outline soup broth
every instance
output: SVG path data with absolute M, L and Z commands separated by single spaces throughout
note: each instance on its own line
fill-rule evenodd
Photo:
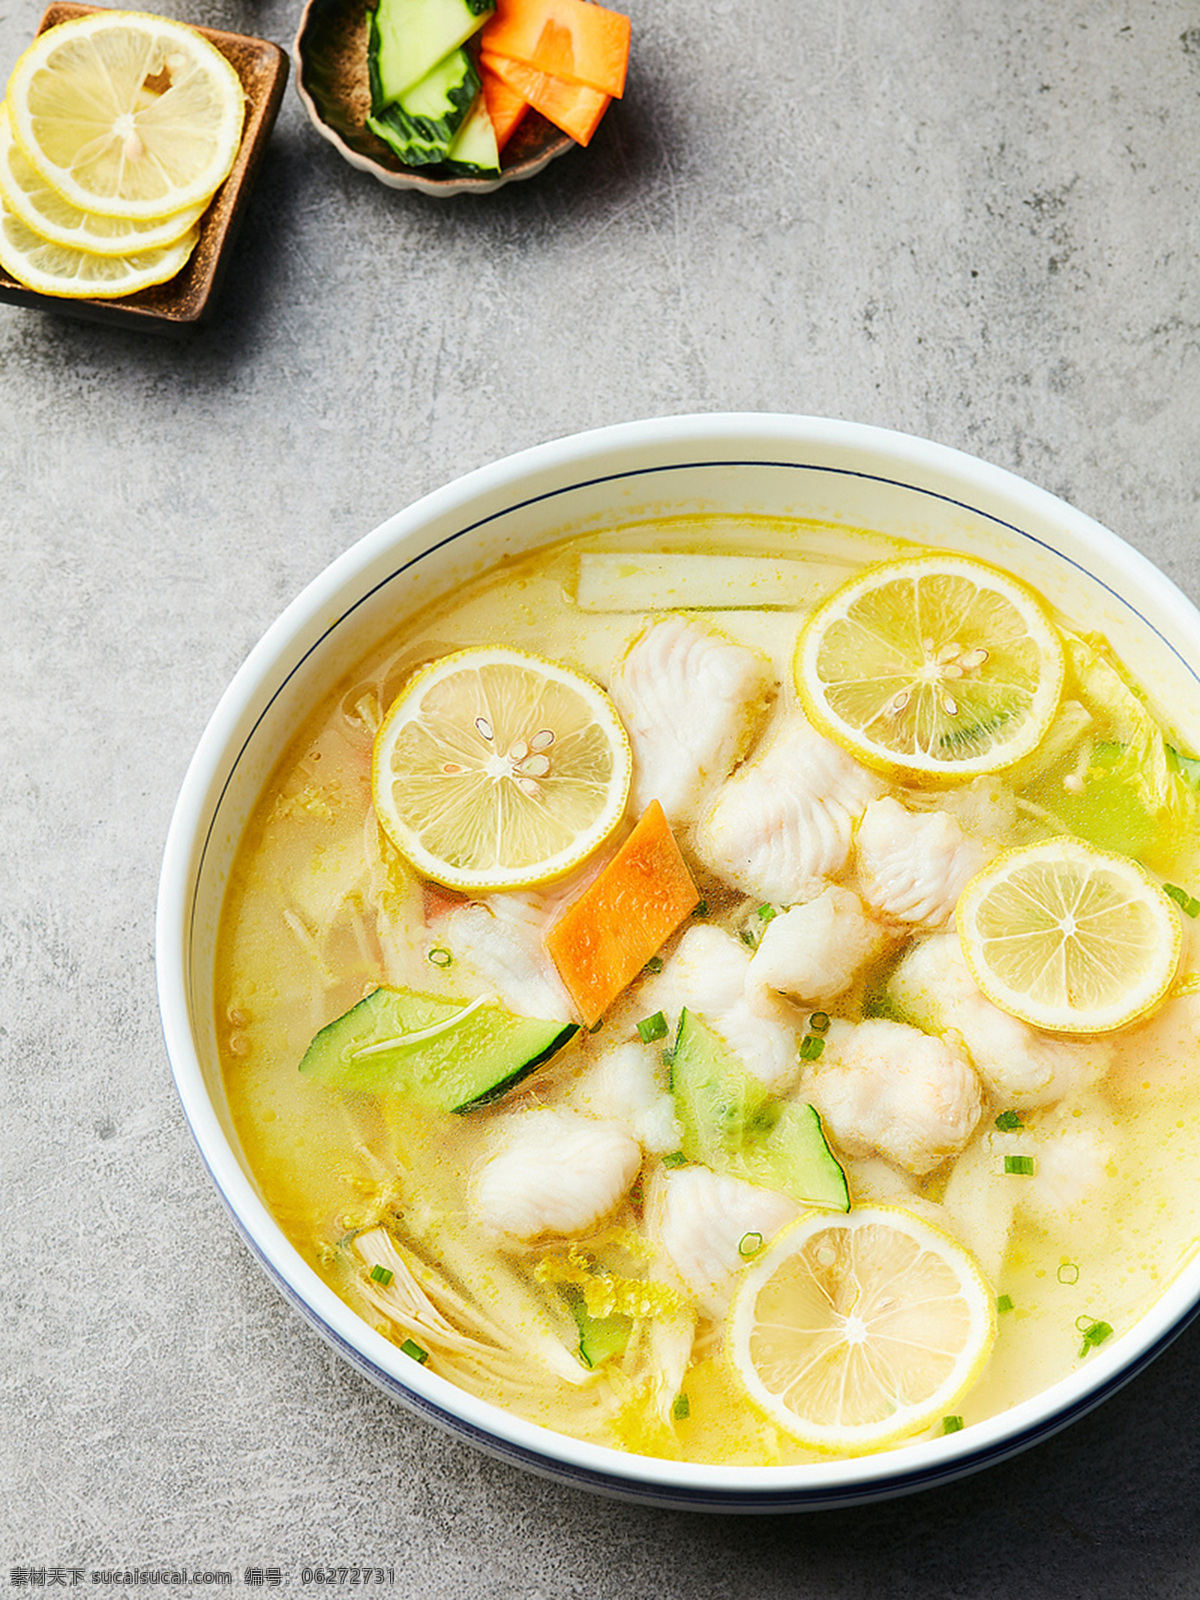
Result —
M 1133 1324 L 1195 1251 L 1200 1200 L 1200 974 L 1189 897 L 1200 889 L 1192 758 L 1083 616 L 1052 619 L 1066 646 L 1064 684 L 1047 731 L 1016 767 L 948 784 L 899 779 L 856 760 L 808 723 L 792 679 L 797 636 L 806 615 L 849 576 L 918 548 L 809 524 L 687 520 L 572 540 L 503 566 L 409 621 L 316 707 L 261 796 L 238 852 L 222 916 L 215 989 L 224 1086 L 244 1156 L 267 1205 L 301 1255 L 370 1325 L 447 1380 L 552 1430 L 639 1453 L 747 1467 L 820 1459 L 820 1452 L 749 1398 L 726 1325 L 742 1273 L 809 1204 L 767 1181 L 751 1119 L 706 1163 L 677 1060 L 685 1010 L 774 1119 L 812 1105 L 851 1208 L 896 1207 L 956 1241 L 978 1265 L 994 1310 L 995 1344 L 949 1425 L 939 1418 L 908 1439 L 994 1416 L 1071 1372 Z M 633 794 L 617 831 L 567 878 L 508 893 L 466 894 L 420 878 L 392 844 L 373 807 L 372 747 L 388 708 L 417 670 L 456 651 L 500 644 L 563 664 L 610 691 L 633 739 Z M 963 966 L 953 908 L 964 881 L 1008 851 L 1068 834 L 1138 862 L 1180 902 L 1183 950 L 1169 993 L 1147 1014 L 1103 1036 L 1033 1028 L 988 1003 Z M 559 1022 L 571 1037 L 497 1098 L 464 1111 L 300 1069 L 317 1035 L 378 990 L 418 994 L 434 1018 L 497 1000 L 505 1013 Z M 544 941 L 660 794 L 697 901 L 598 1019 L 582 1016 Z M 788 738 L 806 741 L 794 767 L 812 810 L 798 836 L 807 856 L 776 881 L 745 841 L 727 850 L 718 821 Z M 647 712 L 630 664 L 647 637 L 669 622 L 693 656 L 683 668 L 663 643 L 667 711 Z M 798 908 L 802 977 L 770 965 Z M 743 675 L 726 712 L 704 651 Z M 708 738 L 703 761 L 688 754 L 691 736 Z M 761 828 L 774 839 L 785 826 L 772 811 Z

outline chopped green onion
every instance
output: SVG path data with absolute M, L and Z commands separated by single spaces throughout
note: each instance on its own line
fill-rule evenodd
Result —
M 669 1168 L 677 1168 L 687 1164 L 687 1158 L 682 1150 L 677 1150 L 668 1153 L 663 1156 L 662 1161 L 663 1166 Z
M 809 1029 L 813 1034 L 824 1035 L 830 1027 L 830 1017 L 824 1011 L 817 1011 L 810 1016 L 808 1025 Z
M 392 1281 L 394 1274 L 391 1270 L 378 1263 L 372 1266 L 369 1276 L 374 1281 L 384 1286 L 388 1285 Z
M 428 1361 L 428 1352 L 409 1337 L 400 1346 L 401 1352 L 423 1365 Z
M 1024 1126 L 1018 1112 L 1014 1110 L 1004 1110 L 995 1119 L 995 1127 L 1002 1131 L 1014 1131 L 1021 1130 Z
M 757 943 L 757 937 L 754 931 L 749 928 L 744 927 L 739 930 L 739 936 L 743 943 L 753 949 Z
M 1187 890 L 1174 884 L 1164 883 L 1163 888 L 1165 893 L 1180 906 L 1187 916 L 1194 918 L 1200 915 L 1200 901 Z
M 1072 1285 L 1077 1283 L 1079 1279 L 1079 1266 L 1071 1261 L 1060 1265 L 1057 1272 L 1058 1282 L 1065 1285 Z
M 772 920 L 779 914 L 775 907 L 768 903 L 764 903 L 757 906 L 756 913 L 762 923 L 768 923 Z
M 668 1030 L 664 1013 L 660 1010 L 652 1015 L 638 1021 L 635 1027 L 643 1043 L 651 1043 L 666 1036 Z
M 1111 1325 L 1104 1321 L 1081 1317 L 1076 1320 L 1076 1328 L 1082 1335 L 1082 1341 L 1079 1353 L 1080 1358 L 1086 1357 L 1089 1351 L 1105 1341 L 1113 1332 Z
M 699 917 L 705 917 L 709 915 L 709 906 L 707 900 L 701 900 L 694 909 L 693 915 Z
M 681 1392 L 675 1398 L 672 1408 L 672 1415 L 675 1420 L 686 1420 L 690 1415 L 690 1403 L 688 1397 L 685 1393 Z
M 739 1240 L 738 1251 L 740 1256 L 747 1259 L 752 1257 L 762 1250 L 764 1242 L 763 1235 L 758 1232 L 748 1232 Z
M 1009 1175 L 1033 1176 L 1035 1170 L 1034 1157 L 1023 1155 L 1005 1155 L 1004 1160 L 1004 1172 Z
M 645 964 L 644 971 L 653 974 L 661 973 L 664 964 L 661 957 L 656 955 L 651 957 Z
M 950 1434 L 962 1430 L 964 1426 L 964 1422 L 961 1415 L 950 1415 L 943 1418 L 943 1434 Z
M 825 1040 L 818 1036 L 806 1034 L 801 1040 L 799 1051 L 800 1058 L 805 1061 L 814 1061 L 820 1058 L 825 1046 Z
M 1014 1309 L 1014 1303 L 1010 1295 L 1006 1293 L 998 1296 L 996 1302 L 996 1307 L 997 1313 L 1002 1315 Z
M 436 947 L 429 950 L 427 960 L 438 968 L 448 968 L 452 963 L 453 958 L 451 951 L 443 947 Z

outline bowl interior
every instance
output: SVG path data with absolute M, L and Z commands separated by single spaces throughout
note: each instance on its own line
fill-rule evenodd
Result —
M 528 111 L 502 152 L 500 177 L 455 174 L 440 166 L 408 167 L 365 125 L 371 102 L 367 68 L 367 0 L 308 0 L 294 46 L 297 89 L 315 127 L 353 164 L 391 187 L 412 187 L 438 196 L 489 192 L 507 181 L 532 177 L 552 159 L 573 147 L 574 141 L 535 111 Z
M 935 446 L 847 424 L 754 416 L 681 419 L 609 429 L 536 449 L 472 474 L 394 517 L 338 560 L 288 609 L 252 653 L 212 719 L 184 784 L 164 862 L 159 923 L 159 977 L 167 1042 L 185 1110 L 209 1168 L 252 1246 L 291 1298 L 359 1366 L 401 1399 L 417 1400 L 435 1419 L 540 1469 L 574 1473 L 595 1486 L 648 1495 L 661 1503 L 742 1505 L 764 1495 L 771 1504 L 830 1504 L 969 1468 L 1019 1447 L 1099 1399 L 1149 1358 L 1196 1302 L 1199 1267 L 1184 1275 L 1135 1329 L 1096 1353 L 1087 1368 L 987 1424 L 866 1460 L 792 1469 L 692 1468 L 594 1449 L 511 1419 L 417 1368 L 344 1306 L 306 1267 L 265 1210 L 234 1135 L 219 1072 L 213 1013 L 214 952 L 222 899 L 243 826 L 266 780 L 313 703 L 358 660 L 420 607 L 508 555 L 580 532 L 666 516 L 701 513 L 734 521 L 746 513 L 822 521 L 976 554 L 1020 573 L 1063 609 L 1106 635 L 1193 749 L 1200 746 L 1197 613 L 1155 568 L 1081 513 L 1001 471 Z

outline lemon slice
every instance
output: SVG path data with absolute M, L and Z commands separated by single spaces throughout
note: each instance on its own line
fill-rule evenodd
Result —
M 966 963 L 981 991 L 996 1005 L 1039 1029 L 1086 1034 L 1107 1032 L 1125 1026 L 1153 1009 L 1166 995 L 1175 977 L 1183 941 L 1179 910 L 1157 882 L 1132 858 L 1101 851 L 1069 836 L 1006 852 L 968 882 L 956 906 L 956 920 Z
M 749 1397 L 765 1415 L 811 1448 L 853 1455 L 875 1451 L 930 1427 L 948 1415 L 985 1366 L 995 1337 L 994 1297 L 973 1258 L 949 1236 L 905 1210 L 880 1205 L 837 1216 L 812 1212 L 781 1232 L 744 1273 L 730 1314 L 727 1354 Z
M 9 81 L 7 98 L 14 136 L 28 162 L 64 198 L 79 209 L 122 218 L 159 219 L 208 200 L 232 167 L 241 140 L 245 98 L 237 72 L 223 54 L 191 28 L 168 19 L 132 12 L 99 12 L 64 22 L 43 32 L 18 60 Z
M 174 277 L 186 263 L 200 234 L 195 227 L 174 245 L 120 256 L 109 256 L 52 243 L 30 229 L 4 206 L 0 206 L 0 264 L 14 279 L 38 293 L 66 298 L 119 298 Z
M 0 103 L 0 200 L 6 209 L 33 231 L 50 242 L 103 255 L 126 255 L 176 243 L 200 219 L 208 202 L 201 202 L 162 221 L 119 219 L 82 211 L 68 202 L 32 168 L 13 139 L 6 103 Z
M 609 699 L 596 684 L 568 668 L 516 650 L 480 646 L 444 657 L 417 674 L 392 705 L 375 737 L 372 793 L 378 818 L 397 849 L 424 875 L 450 887 L 474 891 L 527 887 L 563 875 L 588 857 L 618 826 L 628 797 L 632 760 L 627 734 Z
M 860 760 L 890 775 L 917 781 L 958 781 L 1003 769 L 1030 752 L 1042 738 L 1058 706 L 1064 675 L 1064 652 L 1059 636 L 1036 595 L 1016 580 L 972 558 L 949 554 L 897 560 L 870 567 L 835 590 L 810 616 L 797 643 L 795 674 L 800 698 L 811 721 Z

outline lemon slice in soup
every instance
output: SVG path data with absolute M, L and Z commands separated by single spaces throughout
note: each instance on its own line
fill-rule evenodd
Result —
M 1037 596 L 1020 582 L 971 558 L 948 554 L 895 560 L 869 568 L 834 591 L 811 615 L 800 634 L 795 661 L 796 685 L 808 716 L 819 728 L 866 764 L 908 781 L 956 781 L 1002 770 L 1030 752 L 1043 737 L 1057 708 L 1064 678 L 1064 652 L 1059 636 Z
M 850 1455 L 868 1453 L 930 1428 L 948 1414 L 979 1375 L 990 1354 L 995 1334 L 994 1297 L 973 1258 L 947 1234 L 902 1209 L 880 1206 L 838 1215 L 812 1212 L 781 1232 L 745 1272 L 732 1305 L 726 1354 L 749 1397 L 767 1417 L 811 1448 Z
M 451 888 L 475 892 L 528 887 L 564 875 L 592 854 L 620 823 L 629 791 L 632 760 L 628 735 L 607 695 L 592 681 L 566 667 L 517 650 L 479 646 L 437 660 L 411 680 L 388 711 L 375 740 L 372 793 L 379 820 L 397 849 L 424 875 Z
M 1176 905 L 1145 869 L 1129 857 L 1102 851 L 1073 838 L 1062 837 L 1005 853 L 967 883 L 955 910 L 965 961 L 982 992 L 996 1005 L 1042 1030 L 1097 1034 L 1121 1028 L 1155 1008 L 1168 993 L 1179 963 L 1183 929 Z

